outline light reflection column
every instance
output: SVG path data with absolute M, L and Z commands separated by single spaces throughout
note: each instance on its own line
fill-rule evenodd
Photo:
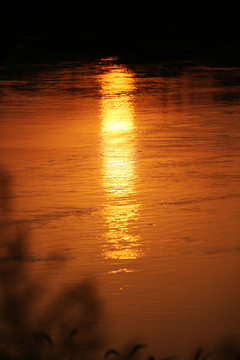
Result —
M 104 69 L 104 73 L 100 76 L 101 91 L 102 95 L 101 100 L 101 110 L 102 124 L 101 128 L 102 136 L 102 149 L 103 157 L 102 180 L 105 196 L 103 211 L 106 226 L 104 254 L 105 258 L 118 259 L 135 259 L 141 256 L 142 253 L 140 239 L 136 226 L 139 215 L 139 206 L 136 195 L 136 182 L 137 178 L 136 167 L 136 131 L 134 121 L 133 94 L 134 88 L 134 81 L 132 73 L 122 66 L 114 65 Z

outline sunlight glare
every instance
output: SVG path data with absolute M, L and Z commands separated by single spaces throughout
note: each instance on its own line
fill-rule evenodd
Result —
M 109 66 L 100 78 L 101 94 L 102 141 L 103 167 L 102 184 L 106 195 L 102 213 L 105 219 L 106 232 L 105 235 L 106 243 L 103 251 L 105 258 L 118 259 L 135 259 L 141 256 L 140 237 L 137 233 L 135 223 L 139 216 L 139 205 L 136 200 L 136 194 L 135 185 L 137 176 L 136 171 L 136 134 L 134 120 L 133 93 L 135 88 L 133 74 L 124 67 L 115 65 Z

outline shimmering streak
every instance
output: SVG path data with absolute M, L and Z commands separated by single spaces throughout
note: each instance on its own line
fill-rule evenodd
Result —
M 136 130 L 134 120 L 133 94 L 135 87 L 132 73 L 122 66 L 113 66 L 106 69 L 104 73 L 100 78 L 101 90 L 102 147 L 103 160 L 102 173 L 102 183 L 105 193 L 105 199 L 102 213 L 104 217 L 106 229 L 105 238 L 106 242 L 103 251 L 105 258 L 118 259 L 135 259 L 141 256 L 140 238 L 135 225 L 139 215 L 139 205 L 136 200 L 136 193 L 135 186 L 137 178 L 136 165 Z

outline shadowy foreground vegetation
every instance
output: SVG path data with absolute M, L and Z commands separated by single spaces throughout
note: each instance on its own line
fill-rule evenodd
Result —
M 53 298 L 49 296 L 49 289 L 45 281 L 31 277 L 31 262 L 29 261 L 26 234 L 21 228 L 8 227 L 11 217 L 11 197 L 9 175 L 5 172 L 0 170 L 0 360 L 27 360 L 50 359 L 55 360 L 67 359 L 71 360 L 78 359 L 90 359 L 103 358 L 109 360 L 127 359 L 156 360 L 173 360 L 179 357 L 173 356 L 165 358 L 151 355 L 145 344 L 130 345 L 121 350 L 111 349 L 103 352 L 104 338 L 100 326 L 103 310 L 97 293 L 95 284 L 89 280 L 81 281 L 70 288 L 63 291 Z M 240 350 L 237 343 L 233 341 L 225 341 L 211 351 L 199 348 L 191 355 L 191 360 L 240 360 Z
M 88 359 L 93 358 L 102 346 L 102 335 L 99 329 L 99 325 L 102 314 L 101 303 L 97 294 L 95 286 L 91 280 L 82 281 L 63 291 L 55 297 L 49 296 L 50 289 L 46 286 L 47 279 L 43 281 L 31 275 L 32 258 L 28 256 L 27 237 L 23 229 L 10 227 L 8 225 L 10 221 L 11 213 L 9 183 L 9 177 L 7 173 L 2 171 L 0 175 L 0 213 L 1 217 L 0 228 L 0 353 L 0 359 Z

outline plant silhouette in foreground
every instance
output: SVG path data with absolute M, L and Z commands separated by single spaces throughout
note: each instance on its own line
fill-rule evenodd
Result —
M 197 348 L 197 350 L 192 354 L 190 356 L 189 360 L 240 360 L 240 349 L 237 341 L 230 339 L 225 339 L 221 341 L 210 350 L 207 351 L 201 347 Z M 104 359 L 109 360 L 145 360 L 171 360 L 182 359 L 182 356 L 171 356 L 167 357 L 155 356 L 149 354 L 148 351 L 143 352 L 147 346 L 143 344 L 138 344 L 133 346 L 127 346 L 123 351 L 119 351 L 115 349 L 110 349 L 105 352 Z
M 102 337 L 99 327 L 102 311 L 101 305 L 96 290 L 95 284 L 89 280 L 81 281 L 68 289 L 63 290 L 54 297 L 49 295 L 49 289 L 47 285 L 47 280 L 41 280 L 31 275 L 32 262 L 28 260 L 28 240 L 26 232 L 22 229 L 9 226 L 11 222 L 10 180 L 7 173 L 1 170 L 0 175 L 0 302 L 0 360 L 29 359 L 91 359 L 101 347 Z
M 11 196 L 9 175 L 4 171 L 0 169 L 0 360 L 61 360 L 66 359 L 71 360 L 80 359 L 89 360 L 99 358 L 99 352 L 102 348 L 103 342 L 103 335 L 100 326 L 102 314 L 102 306 L 96 291 L 95 284 L 89 280 L 81 281 L 54 297 L 49 296 L 49 288 L 45 280 L 31 276 L 31 269 L 32 263 L 28 257 L 28 240 L 27 233 L 21 228 L 10 226 L 11 222 Z M 200 347 L 190 356 L 190 360 L 240 360 L 240 352 L 238 343 L 231 340 L 225 340 L 211 350 L 207 351 Z M 112 348 L 105 352 L 104 360 L 175 360 L 179 357 L 173 356 L 163 358 L 149 354 L 145 344 L 128 345 L 120 351 Z

